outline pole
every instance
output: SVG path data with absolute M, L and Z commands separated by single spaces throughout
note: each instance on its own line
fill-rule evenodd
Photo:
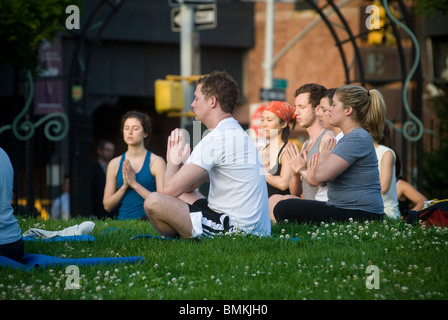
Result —
M 181 37 L 180 46 L 181 55 L 180 60 L 181 76 L 188 77 L 192 75 L 193 71 L 193 56 L 194 50 L 193 43 L 194 21 L 194 10 L 193 6 L 184 4 L 181 7 L 181 18 L 182 20 L 180 36 Z M 185 80 L 182 80 L 184 91 L 184 99 L 185 103 L 184 107 L 184 111 L 187 112 L 190 110 L 190 106 L 193 99 L 194 93 L 194 89 L 192 84 Z M 185 128 L 192 121 L 187 117 L 181 117 L 181 128 Z
M 275 0 L 266 0 L 266 13 L 265 36 L 265 56 L 263 64 L 264 74 L 264 83 L 263 87 L 266 89 L 271 89 L 273 80 L 273 49 L 274 27 L 274 20 Z

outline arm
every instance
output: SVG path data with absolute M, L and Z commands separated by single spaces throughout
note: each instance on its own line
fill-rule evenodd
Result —
M 208 177 L 208 172 L 203 168 L 194 164 L 187 163 L 180 168 L 168 181 L 165 181 L 164 189 L 164 193 L 171 196 L 178 197 L 186 192 L 190 192 L 194 190 L 202 184 Z
M 191 192 L 201 185 L 205 181 L 208 179 L 208 171 L 194 164 L 184 164 L 190 155 L 190 149 L 189 144 L 184 144 L 182 133 L 179 129 L 174 129 L 168 139 L 167 148 L 167 168 L 164 175 L 164 186 L 163 191 L 165 194 L 177 197 L 186 192 Z
M 308 168 L 306 170 L 302 171 L 302 176 L 307 180 L 309 185 L 315 187 L 319 186 L 320 184 L 316 179 L 315 175 L 315 171 L 317 167 L 319 164 L 319 160 L 320 156 L 319 153 L 315 153 L 310 159 Z
M 404 197 L 410 200 L 414 205 L 415 206 L 411 209 L 417 211 L 421 210 L 424 206 L 424 202 L 427 201 L 427 198 L 417 190 L 409 183 L 406 181 L 402 180 L 398 180 L 397 183 L 397 196 L 400 201 L 403 197 Z
M 300 171 L 304 168 L 306 168 L 306 159 L 303 157 L 307 155 L 304 151 L 304 156 L 299 152 L 298 148 L 296 144 L 292 142 L 288 142 L 288 144 L 286 147 L 285 154 L 291 169 L 291 174 L 289 184 L 290 193 L 299 197 L 302 193 L 302 183 Z
M 315 178 L 318 183 L 325 183 L 333 180 L 350 167 L 350 163 L 338 156 L 333 153 L 331 153 L 326 160 L 320 163 L 317 167 L 315 171 Z
M 111 212 L 121 201 L 128 187 L 126 180 L 124 180 L 123 186 L 117 190 L 116 177 L 118 170 L 120 160 L 120 156 L 111 160 L 107 168 L 105 189 L 103 199 L 103 205 L 106 211 Z
M 183 165 L 188 158 L 190 154 L 190 149 L 189 144 L 184 145 L 183 137 L 182 132 L 178 129 L 174 129 L 171 133 L 167 141 L 167 152 L 166 156 L 167 162 L 166 170 L 164 176 L 164 186 L 170 185 L 170 180 L 179 170 Z
M 347 161 L 336 155 L 330 152 L 335 148 L 337 141 L 333 138 L 328 138 L 321 142 L 319 148 L 321 153 L 313 155 L 313 167 L 303 173 L 308 177 L 308 182 L 310 185 L 317 186 L 323 184 L 336 178 L 340 174 L 347 169 L 350 165 Z
M 152 155 L 154 158 L 153 162 L 150 168 L 152 173 L 155 178 L 156 182 L 156 190 L 159 192 L 163 192 L 164 186 L 164 177 L 166 170 L 166 164 L 163 158 L 160 157 L 153 154 Z
M 392 152 L 391 151 L 387 151 L 383 156 L 381 160 L 380 182 L 381 184 L 381 194 L 385 194 L 389 191 L 391 184 L 393 176 L 393 169 L 395 166 L 395 158 Z
M 148 196 L 151 192 L 140 184 L 136 179 L 135 172 L 132 167 L 129 161 L 125 159 L 123 166 L 124 181 L 125 179 L 129 187 L 133 189 L 144 199 Z M 166 168 L 165 162 L 162 158 L 157 156 L 158 155 L 151 154 L 150 165 L 150 170 L 151 174 L 155 177 L 156 183 L 156 190 L 162 193 L 163 189 L 163 181 Z
M 267 182 L 271 185 L 281 190 L 286 190 L 289 186 L 289 184 L 291 177 L 292 170 L 289 164 L 289 161 L 286 156 L 281 156 L 282 163 L 282 167 L 279 175 L 274 175 L 270 174 L 267 172 L 265 176 Z

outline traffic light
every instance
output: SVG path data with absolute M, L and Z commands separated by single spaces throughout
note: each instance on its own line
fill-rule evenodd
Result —
M 184 95 L 182 83 L 181 81 L 167 80 L 157 79 L 155 82 L 155 108 L 158 113 L 161 113 L 173 111 L 182 111 L 184 108 Z
M 395 45 L 396 41 L 389 19 L 387 16 L 386 11 L 380 1 L 375 0 L 372 5 L 368 7 L 370 15 L 366 21 L 366 26 L 370 31 L 368 34 L 367 43 L 371 45 Z M 394 16 L 398 18 L 399 14 L 392 6 L 389 6 L 389 9 Z

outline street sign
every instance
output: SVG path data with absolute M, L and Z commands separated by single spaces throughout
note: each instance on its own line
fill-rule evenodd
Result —
M 286 79 L 274 78 L 273 77 L 272 86 L 273 88 L 282 89 L 286 89 L 287 87 L 287 81 Z
M 266 89 L 262 88 L 261 90 L 260 88 L 260 100 L 265 101 L 286 101 L 286 97 L 285 90 L 283 89 L 274 88 L 270 89 Z
M 199 5 L 194 8 L 194 22 L 195 30 L 199 30 L 210 29 L 216 28 L 217 24 L 217 11 L 215 3 L 210 5 Z M 182 15 L 180 7 L 171 9 L 171 30 L 174 32 L 178 32 L 181 30 L 182 20 Z

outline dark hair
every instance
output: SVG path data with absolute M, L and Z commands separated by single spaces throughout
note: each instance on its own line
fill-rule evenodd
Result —
M 288 121 L 286 126 L 282 131 L 281 138 L 284 142 L 288 142 L 289 137 L 291 132 L 295 128 L 296 122 L 294 118 L 293 120 L 289 122 Z M 279 118 L 279 121 L 281 125 L 287 121 L 285 121 Z
M 392 148 L 391 139 L 391 132 L 389 127 L 386 123 L 384 126 L 383 135 L 377 142 L 379 144 L 384 145 L 388 147 Z
M 131 118 L 135 118 L 139 120 L 143 128 L 144 133 L 146 133 L 148 137 L 144 138 L 144 142 L 145 146 L 146 146 L 150 138 L 152 131 L 151 119 L 147 114 L 136 111 L 128 111 L 122 116 L 121 121 L 121 132 L 123 135 L 124 124 L 127 119 Z
M 202 86 L 201 91 L 207 99 L 213 96 L 216 98 L 220 105 L 222 110 L 226 113 L 233 113 L 235 107 L 238 102 L 239 96 L 239 92 L 237 84 L 235 80 L 228 74 L 224 71 L 213 71 L 213 72 L 200 78 L 198 81 L 198 85 L 201 84 Z
M 318 84 L 312 83 L 308 83 L 310 84 L 305 84 L 298 88 L 295 92 L 295 96 L 296 98 L 299 94 L 308 93 L 309 93 L 309 103 L 313 106 L 311 107 L 316 108 L 320 103 L 321 98 L 323 97 L 327 90 L 324 86 Z
M 331 88 L 327 90 L 325 91 L 327 92 L 325 92 L 323 97 L 329 98 L 330 102 L 332 102 L 336 89 L 337 88 Z

